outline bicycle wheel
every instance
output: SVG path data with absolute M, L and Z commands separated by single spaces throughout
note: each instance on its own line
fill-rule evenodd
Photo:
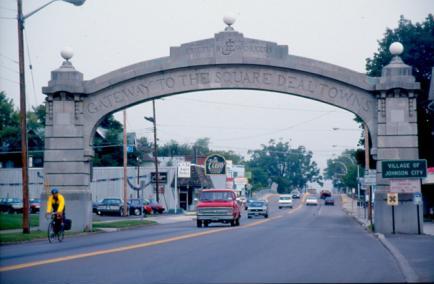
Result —
M 62 224 L 61 228 L 57 234 L 58 241 L 61 242 L 63 241 L 64 237 L 64 229 Z
M 48 226 L 48 239 L 51 244 L 55 239 L 56 238 L 56 234 L 54 230 L 53 222 L 50 222 Z

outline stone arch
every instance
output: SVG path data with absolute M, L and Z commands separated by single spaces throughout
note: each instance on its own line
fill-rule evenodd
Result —
M 382 77 L 375 78 L 338 66 L 288 54 L 288 47 L 271 42 L 247 38 L 240 33 L 230 29 L 216 34 L 213 38 L 193 42 L 170 48 L 170 56 L 142 62 L 119 69 L 88 81 L 83 80 L 83 75 L 75 69 L 69 61 L 65 61 L 59 69 L 53 71 L 48 86 L 42 89 L 47 96 L 46 149 L 44 156 L 44 169 L 49 185 L 55 185 L 68 193 L 74 205 L 74 218 L 73 229 L 78 230 L 91 227 L 91 201 L 89 189 L 91 167 L 90 162 L 93 155 L 92 138 L 99 121 L 105 116 L 118 110 L 154 99 L 189 92 L 210 90 L 239 89 L 259 90 L 290 94 L 326 103 L 349 111 L 359 116 L 368 126 L 373 146 L 371 153 L 377 160 L 407 158 L 417 158 L 417 127 L 415 99 L 419 86 L 411 75 L 411 67 L 405 65 L 397 55 L 389 65 L 384 68 Z M 381 179 L 381 172 L 376 175 L 380 190 L 388 190 L 389 181 Z M 41 228 L 45 227 L 45 219 L 40 217 Z M 406 136 L 405 144 L 400 141 L 402 135 Z

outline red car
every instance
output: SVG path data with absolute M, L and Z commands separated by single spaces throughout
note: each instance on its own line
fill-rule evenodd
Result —
M 153 214 L 157 214 L 155 213 L 162 214 L 165 210 L 165 208 L 159 204 L 155 202 L 151 202 L 150 200 L 145 200 L 144 203 L 145 206 L 149 206 L 151 209 Z
M 30 212 L 33 213 L 38 213 L 40 210 L 40 199 L 30 199 Z

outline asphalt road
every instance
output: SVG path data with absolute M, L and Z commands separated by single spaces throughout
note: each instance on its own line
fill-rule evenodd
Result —
M 229 227 L 225 225 L 212 225 L 208 228 L 196 228 L 194 221 L 162 225 L 155 225 L 132 230 L 68 238 L 62 243 L 49 244 L 46 240 L 18 245 L 9 245 L 0 247 L 0 283 L 192 283 L 223 283 L 334 282 L 403 282 L 404 279 L 395 261 L 385 248 L 371 235 L 366 232 L 352 219 L 344 214 L 339 204 L 335 206 L 301 206 L 297 209 L 276 209 L 276 203 L 272 201 L 270 218 L 247 219 L 245 212 L 240 227 Z

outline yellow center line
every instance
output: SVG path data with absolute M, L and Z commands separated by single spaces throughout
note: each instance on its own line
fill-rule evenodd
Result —
M 224 231 L 236 229 L 237 228 L 226 227 L 228 228 L 213 229 L 202 232 L 194 233 L 154 241 L 142 243 L 109 249 L 93 251 L 94 252 L 85 253 L 48 259 L 13 265 L 5 266 L 0 267 L 0 272 L 3 272 L 27 268 L 61 262 L 90 257 L 107 254 L 122 252 L 135 249 L 142 248 L 159 245 L 176 241 L 192 238 L 208 235 Z M 263 219 L 265 220 L 258 221 L 245 225 L 240 226 L 239 228 L 246 228 L 256 226 L 262 224 L 271 220 L 272 219 Z

